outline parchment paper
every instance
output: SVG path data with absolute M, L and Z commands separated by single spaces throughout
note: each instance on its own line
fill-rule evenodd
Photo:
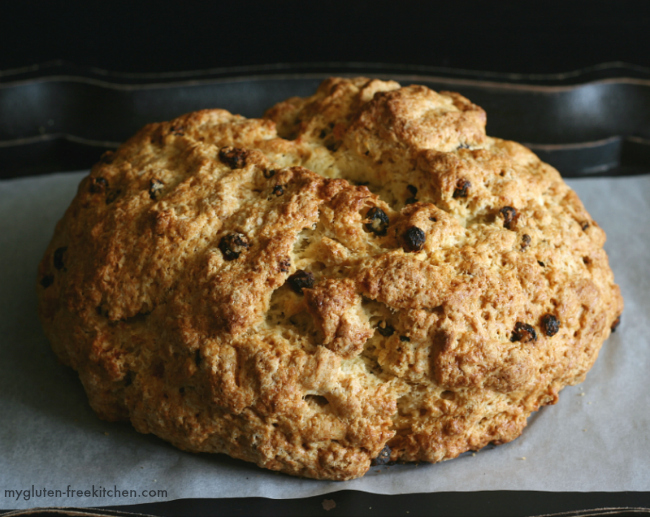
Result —
M 182 498 L 262 497 L 289 498 L 312 496 L 345 489 L 385 494 L 445 491 L 512 490 L 565 491 L 650 491 L 650 413 L 647 402 L 650 391 L 650 176 L 569 181 L 595 219 L 609 235 L 606 248 L 626 305 L 621 325 L 604 346 L 593 370 L 582 385 L 563 390 L 558 405 L 546 407 L 531 417 L 523 435 L 511 443 L 435 465 L 374 467 L 364 478 L 348 482 L 302 480 L 264 470 L 222 455 L 197 455 L 179 451 L 154 436 L 138 434 L 128 423 L 103 423 L 91 410 L 76 373 L 58 362 L 45 339 L 36 315 L 35 280 L 37 265 L 59 219 L 75 193 L 83 173 L 67 173 L 43 177 L 0 181 L 0 509 L 46 506 L 89 506 L 135 504 Z

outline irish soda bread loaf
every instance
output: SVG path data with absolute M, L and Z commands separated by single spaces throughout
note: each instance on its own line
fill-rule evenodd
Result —
M 437 462 L 519 437 L 531 412 L 556 401 L 563 386 L 582 382 L 624 307 L 602 246 L 606 237 L 556 171 L 519 144 L 485 136 L 486 113 L 457 93 L 437 93 L 425 87 L 358 78 L 325 80 L 312 97 L 290 99 L 271 108 L 262 119 L 247 119 L 222 110 L 205 110 L 146 127 L 112 154 L 108 152 L 81 183 L 40 264 L 38 286 L 40 315 L 48 338 L 60 359 L 78 371 L 92 406 L 103 420 L 130 420 L 139 432 L 153 433 L 186 451 L 223 453 L 293 475 L 340 480 L 363 476 L 373 461 Z

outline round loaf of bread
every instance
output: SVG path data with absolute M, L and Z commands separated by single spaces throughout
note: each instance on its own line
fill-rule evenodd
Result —
M 520 435 L 531 412 L 556 401 L 562 387 L 582 382 L 622 311 L 623 303 L 603 248 L 605 235 L 557 172 L 520 144 L 485 136 L 486 112 L 458 94 L 363 78 L 325 80 L 311 98 L 292 98 L 271 108 L 262 119 L 247 119 L 219 109 L 192 113 L 168 122 L 148 125 L 113 153 L 108 152 L 85 179 L 57 229 L 40 265 L 38 283 L 39 310 L 44 329 L 58 357 L 78 372 L 93 408 L 103 420 L 129 420 L 141 433 L 153 433 L 185 451 L 222 453 L 293 475 L 338 481 L 363 476 L 373 461 L 438 462 L 481 447 L 510 441 Z

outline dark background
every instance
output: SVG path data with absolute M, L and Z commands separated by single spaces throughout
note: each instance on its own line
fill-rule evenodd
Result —
M 376 0 L 319 1 L 297 0 L 211 2 L 203 0 L 127 2 L 72 2 L 23 0 L 3 3 L 0 7 L 0 71 L 55 60 L 64 60 L 83 67 L 96 67 L 112 71 L 145 73 L 195 70 L 209 68 L 278 63 L 349 61 L 420 65 L 500 72 L 535 73 L 565 72 L 605 62 L 620 61 L 650 67 L 650 2 L 620 0 L 615 2 L 589 1 L 455 1 L 437 2 L 398 0 L 388 2 Z

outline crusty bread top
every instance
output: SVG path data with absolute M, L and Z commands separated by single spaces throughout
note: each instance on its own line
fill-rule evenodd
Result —
M 246 119 L 218 109 L 192 113 L 168 122 L 149 125 L 92 169 L 58 227 L 39 268 L 39 309 L 46 333 L 59 357 L 78 371 L 94 408 L 103 419 L 130 419 L 140 432 L 152 432 L 186 450 L 227 453 L 268 468 L 314 478 L 347 479 L 363 475 L 373 459 L 436 462 L 494 443 L 508 442 L 521 434 L 529 413 L 556 401 L 560 388 L 583 380 L 623 306 L 602 246 L 606 237 L 556 171 L 519 144 L 485 136 L 486 113 L 459 94 L 360 78 L 325 80 L 313 97 L 290 99 L 271 108 L 261 120 Z

